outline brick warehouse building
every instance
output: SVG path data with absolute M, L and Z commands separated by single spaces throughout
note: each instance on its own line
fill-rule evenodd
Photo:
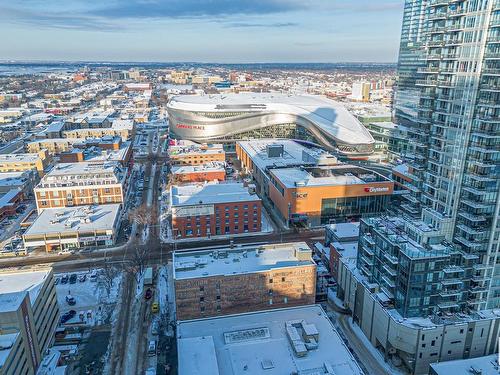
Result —
M 170 196 L 172 219 L 172 234 L 174 239 L 201 237 L 209 237 L 213 235 L 225 235 L 256 232 L 261 232 L 262 206 L 260 198 L 256 195 L 249 192 L 243 184 L 237 183 L 218 184 L 214 183 L 205 183 L 170 187 Z
M 175 252 L 173 256 L 175 297 L 177 320 L 184 320 L 295 306 L 314 304 L 316 284 L 316 265 L 312 259 L 311 249 L 304 242 L 268 245 L 257 247 L 246 247 L 230 249 L 189 252 Z

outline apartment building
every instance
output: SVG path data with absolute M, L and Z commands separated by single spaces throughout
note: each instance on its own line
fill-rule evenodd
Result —
M 425 223 L 440 229 L 446 228 L 445 239 L 464 253 L 478 257 L 486 272 L 483 284 L 488 290 L 482 303 L 476 305 L 476 309 L 500 307 L 500 271 L 499 254 L 500 238 L 498 209 L 500 205 L 500 139 L 497 134 L 500 118 L 499 100 L 500 84 L 498 79 L 499 67 L 499 1 L 480 1 L 441 1 L 407 0 L 405 4 L 398 70 L 399 80 L 395 94 L 395 122 L 405 126 L 408 132 L 409 147 L 407 160 L 412 178 L 410 193 L 403 196 L 408 202 L 401 208 L 412 216 L 417 211 Z
M 36 153 L 5 154 L 0 154 L 0 172 L 16 172 L 21 171 L 36 170 L 39 176 L 42 177 L 48 169 L 51 163 L 51 159 L 47 150 L 43 149 Z
M 41 139 L 29 142 L 25 145 L 28 153 L 37 153 L 45 149 L 51 155 L 57 155 L 63 152 L 71 150 L 73 146 L 73 144 L 79 141 L 78 139 L 66 138 L 49 138 L 45 139 Z
M 105 205 L 98 205 L 58 208 L 46 209 L 42 211 L 22 236 L 25 248 L 29 251 L 36 249 L 43 249 L 48 252 L 55 252 L 87 247 L 111 246 L 115 243 L 120 223 L 121 204 L 107 204 Z
M 59 313 L 52 270 L 48 268 L 19 270 L 0 270 L 0 375 L 31 375 L 35 374 L 45 352 L 52 342 L 54 333 L 59 321 Z
M 179 141 L 175 141 L 175 144 L 169 146 L 168 153 L 172 165 L 201 165 L 213 162 L 225 162 L 225 153 L 222 144 L 200 144 L 186 140 L 181 140 Z
M 55 166 L 40 182 L 34 190 L 37 209 L 40 212 L 48 208 L 57 208 L 83 205 L 100 204 L 123 203 L 127 171 L 116 162 L 82 162 L 80 163 L 61 163 Z
M 373 282 L 358 269 L 355 262 L 341 258 L 340 263 L 337 291 L 337 295 L 343 302 L 344 308 L 350 312 L 353 321 L 360 329 L 373 346 L 386 361 L 401 364 L 402 370 L 415 375 L 429 375 L 432 364 L 440 363 L 443 367 L 449 361 L 477 358 L 499 352 L 500 313 L 497 309 L 480 311 L 436 313 L 410 317 L 401 314 L 398 303 L 389 297 L 384 283 Z M 461 274 L 461 270 L 443 268 L 437 264 L 439 279 L 433 279 L 432 284 L 442 285 L 443 295 L 454 293 L 449 287 L 458 283 L 449 275 L 449 271 Z M 407 287 L 418 294 L 422 289 L 422 282 L 417 278 Z M 412 262 L 415 267 L 410 272 L 422 275 L 421 266 L 416 264 L 425 264 L 422 256 L 419 260 Z M 401 277 L 410 270 L 406 268 L 400 271 Z M 440 263 L 441 259 L 432 257 L 431 262 Z M 412 307 L 417 307 L 421 302 L 415 301 Z M 449 371 L 444 374 L 458 374 L 459 372 Z M 400 263 L 404 264 L 406 260 L 402 258 Z M 426 270 L 433 274 L 434 270 Z M 362 254 L 367 252 L 359 249 Z M 392 272 L 390 268 L 386 273 Z M 438 289 L 437 294 L 442 292 Z
M 268 245 L 257 247 L 243 247 L 235 249 L 210 250 L 199 252 L 175 252 L 173 257 L 175 298 L 177 320 L 184 320 L 221 315 L 225 315 L 293 306 L 313 304 L 315 300 L 316 280 L 316 265 L 312 259 L 311 249 L 304 243 L 285 243 L 287 244 Z
M 205 237 L 216 235 L 228 235 L 257 232 L 261 232 L 262 220 L 262 202 L 256 194 L 250 192 L 243 184 L 237 183 L 220 184 L 216 183 L 205 183 L 177 186 L 171 186 L 170 194 L 172 233 L 174 239 Z
M 109 127 L 99 127 L 83 128 L 64 130 L 61 132 L 63 138 L 76 138 L 80 139 L 95 138 L 99 138 L 107 136 L 113 137 L 117 136 L 121 137 L 123 141 L 130 140 L 134 136 L 135 132 L 135 124 L 133 120 L 114 120 Z

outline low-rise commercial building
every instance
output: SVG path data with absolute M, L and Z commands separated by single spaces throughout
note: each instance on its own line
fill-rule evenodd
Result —
M 359 218 L 364 214 L 383 212 L 387 207 L 394 189 L 394 183 L 389 179 L 374 171 L 364 168 L 351 165 L 337 165 L 333 166 L 324 166 L 281 168 L 275 168 L 270 170 L 269 198 L 286 223 L 299 225 L 316 226 L 334 221 Z
M 315 303 L 316 266 L 311 256 L 311 250 L 306 243 L 287 243 L 267 246 L 188 252 L 175 252 L 173 258 L 176 313 L 178 321 L 211 316 L 232 314 L 276 308 L 311 304 Z
M 177 326 L 177 346 L 179 369 L 179 375 L 233 375 L 237 368 L 239 373 L 246 373 L 254 375 L 311 374 L 362 375 L 363 372 L 322 308 L 316 304 L 308 306 L 289 308 L 180 322 Z
M 38 172 L 39 177 L 41 177 L 45 174 L 51 163 L 51 159 L 47 151 L 45 149 L 35 153 L 6 154 L 0 154 L 0 172 L 12 172 L 34 170 Z
M 24 246 L 29 251 L 38 248 L 43 248 L 47 251 L 60 251 L 71 249 L 86 247 L 109 246 L 114 245 L 119 226 L 120 208 L 121 204 L 108 204 L 106 205 L 71 207 L 43 210 L 23 235 Z
M 338 164 L 337 158 L 331 154 L 321 149 L 312 147 L 306 147 L 292 140 L 282 139 L 257 139 L 250 141 L 238 141 L 236 144 L 236 154 L 241 163 L 243 171 L 252 175 L 260 192 L 266 195 L 269 194 L 270 170 L 276 168 Z
M 225 153 L 222 144 L 200 144 L 185 140 L 180 140 L 169 146 L 168 152 L 171 164 L 174 165 L 200 165 L 212 162 L 225 162 Z
M 179 186 L 171 186 L 170 193 L 170 198 L 172 221 L 172 234 L 174 239 L 201 237 L 209 237 L 213 235 L 228 235 L 257 232 L 261 232 L 262 202 L 256 194 L 250 192 L 243 184 L 237 183 L 218 184 L 214 183 L 204 183 Z
M 224 181 L 226 176 L 225 164 L 222 162 L 210 162 L 210 163 L 199 165 L 180 165 L 172 167 L 171 171 L 172 175 L 172 182 L 175 183 L 203 182 L 208 181 Z
M 59 314 L 52 270 L 48 268 L 21 270 L 0 270 L 0 375 L 35 375 L 44 353 L 52 342 L 54 333 L 59 321 Z
M 124 198 L 125 183 L 127 175 L 126 169 L 122 167 L 116 162 L 83 162 L 79 163 L 61 163 L 55 166 L 40 182 L 34 190 L 37 208 L 39 212 L 48 208 L 56 208 L 95 204 L 101 204 L 122 203 Z

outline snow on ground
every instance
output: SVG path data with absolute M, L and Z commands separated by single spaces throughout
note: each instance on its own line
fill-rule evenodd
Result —
M 268 216 L 263 209 L 261 216 L 261 232 L 266 233 L 271 233 L 275 230 L 274 229 Z
M 143 244 L 145 244 L 149 236 L 150 229 L 148 225 L 145 225 L 143 229 L 142 234 L 141 240 Z
M 144 273 L 145 275 L 144 269 L 136 278 L 137 281 L 136 290 L 135 296 L 136 300 L 140 301 L 141 298 L 143 293 L 144 287 Z
M 168 301 L 169 297 L 168 290 L 168 272 L 166 266 L 162 266 L 158 269 L 157 286 L 157 292 L 158 300 L 160 307 L 160 315 L 164 315 L 168 314 Z
M 120 273 L 113 278 L 113 284 L 109 289 L 109 294 L 104 280 L 104 276 L 100 275 L 97 281 L 91 282 L 89 272 L 77 272 L 78 277 L 83 274 L 87 276 L 84 282 L 77 281 L 75 284 L 66 283 L 66 284 L 59 283 L 56 287 L 57 300 L 60 308 L 61 314 L 70 310 L 75 310 L 78 315 L 67 322 L 68 324 L 81 322 L 79 315 L 83 312 L 83 323 L 90 325 L 98 325 L 102 324 L 110 318 L 117 300 L 119 292 L 122 276 Z M 69 305 L 66 300 L 67 295 L 73 296 L 77 304 L 73 305 Z M 61 278 L 63 274 L 59 274 L 54 276 Z
M 353 322 L 351 316 L 346 320 L 350 326 L 352 330 L 358 338 L 363 344 L 372 354 L 377 361 L 386 369 L 388 374 L 393 375 L 407 375 L 407 373 L 400 369 L 395 367 L 389 362 L 385 362 L 382 353 L 374 347 L 358 325 Z

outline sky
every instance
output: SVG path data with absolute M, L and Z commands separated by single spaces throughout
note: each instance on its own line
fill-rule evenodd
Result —
M 0 0 L 0 60 L 51 60 L 120 61 L 252 63 L 260 62 L 395 62 L 397 58 L 404 0 L 98 0 Z

